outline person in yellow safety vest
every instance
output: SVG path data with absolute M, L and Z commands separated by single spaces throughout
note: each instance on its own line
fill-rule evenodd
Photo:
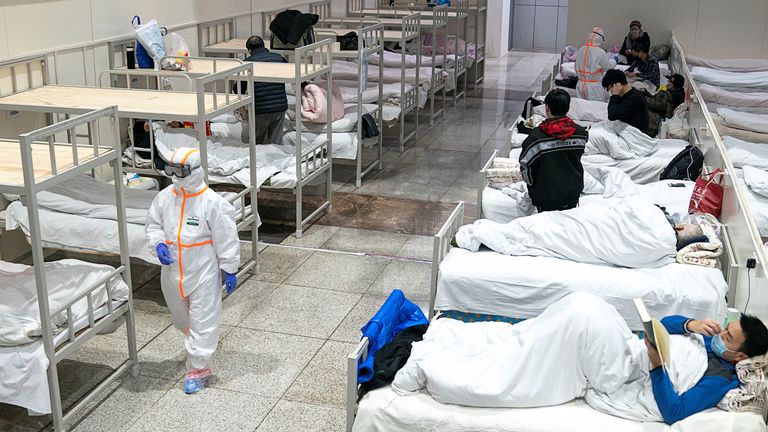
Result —
M 212 356 L 218 344 L 222 301 L 222 272 L 224 272 L 226 289 L 229 294 L 236 289 L 236 278 L 240 257 L 240 247 L 235 218 L 236 212 L 234 207 L 222 197 L 208 188 L 201 164 L 199 150 L 190 148 L 178 148 L 164 167 L 165 174 L 172 178 L 173 184 L 160 192 L 150 206 L 145 229 L 151 251 L 161 263 L 161 288 L 175 326 L 184 333 L 187 356 L 186 361 L 187 373 L 183 390 L 189 394 L 196 393 L 203 389 L 212 371 Z
M 576 89 L 578 98 L 590 100 L 607 101 L 610 95 L 605 90 L 602 86 L 601 82 L 605 72 L 615 67 L 616 63 L 608 58 L 607 53 L 599 46 L 606 41 L 605 33 L 601 27 L 595 27 L 588 35 L 584 45 L 580 48 L 577 54 L 575 65 L 578 81 Z

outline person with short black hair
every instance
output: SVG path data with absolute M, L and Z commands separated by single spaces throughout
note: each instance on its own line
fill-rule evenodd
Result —
M 660 71 L 658 61 L 655 56 L 649 54 L 649 46 L 639 44 L 632 51 L 636 59 L 626 72 L 627 77 L 636 80 L 643 81 L 651 85 L 654 90 L 658 90 L 660 83 Z
M 651 136 L 648 131 L 649 123 L 647 104 L 645 96 L 628 84 L 627 78 L 624 73 L 619 70 L 614 69 L 607 72 L 602 80 L 602 86 L 611 96 L 608 103 L 608 119 L 611 121 L 621 121 L 630 125 Z
M 254 82 L 254 110 L 255 144 L 282 144 L 284 117 L 288 107 L 285 85 L 280 83 L 270 83 Z M 286 63 L 285 59 L 279 54 L 270 52 L 265 46 L 264 40 L 259 36 L 251 36 L 246 42 L 246 48 L 249 54 L 244 61 L 260 62 Z M 240 86 L 243 93 L 247 88 L 247 83 Z M 243 140 L 247 142 L 248 138 L 244 136 Z M 246 116 L 241 120 L 247 120 Z M 243 128 L 245 132 L 249 128 Z
M 679 74 L 667 76 L 668 80 L 666 90 L 660 90 L 655 95 L 647 96 L 647 103 L 649 115 L 649 132 L 654 133 L 650 136 L 655 136 L 659 129 L 663 120 L 672 117 L 676 108 L 684 101 L 685 95 L 684 87 L 685 79 Z
M 533 204 L 539 211 L 566 210 L 577 206 L 583 187 L 583 169 L 581 160 L 588 138 L 588 132 L 567 116 L 570 106 L 570 95 L 563 89 L 554 89 L 547 94 L 544 101 L 548 118 L 531 132 L 523 143 L 519 161 L 522 176 L 527 185 L 529 195 Z

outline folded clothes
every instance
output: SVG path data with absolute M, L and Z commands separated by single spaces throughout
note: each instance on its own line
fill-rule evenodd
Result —
M 519 162 L 513 159 L 496 157 L 493 162 L 492 167 L 486 170 L 486 175 L 490 187 L 497 189 L 502 189 L 522 180 Z

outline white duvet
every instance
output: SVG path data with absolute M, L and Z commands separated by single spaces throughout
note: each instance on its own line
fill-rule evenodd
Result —
M 717 108 L 717 114 L 721 120 L 723 125 L 728 127 L 761 133 L 768 133 L 768 115 L 748 113 L 737 111 L 727 108 Z
M 742 88 L 759 89 L 768 87 L 768 71 L 750 72 L 731 72 L 696 66 L 692 68 L 691 74 L 695 81 L 723 87 Z
M 412 85 L 417 85 L 429 87 L 432 80 L 432 67 L 422 67 L 420 68 L 406 68 L 404 74 L 405 82 Z M 335 60 L 332 67 L 334 80 L 356 80 L 359 78 L 358 71 L 358 67 L 355 63 L 339 60 Z M 381 79 L 384 83 L 399 83 L 403 77 L 401 68 L 392 68 L 384 67 Z M 367 82 L 379 82 L 379 73 L 378 68 L 369 68 L 367 75 Z M 447 77 L 447 73 L 443 72 L 438 72 Z M 418 82 L 416 77 L 417 71 L 419 71 Z
M 699 90 L 702 96 L 707 102 L 711 102 L 726 106 L 744 108 L 742 107 L 759 108 L 768 108 L 768 93 L 760 92 L 737 92 L 724 89 L 704 83 L 699 85 Z
M 744 192 L 753 218 L 757 226 L 760 237 L 768 237 L 768 171 L 750 166 L 744 166 L 742 170 L 737 170 L 735 181 Z
M 755 72 L 768 71 L 768 60 L 764 59 L 708 59 L 690 55 L 686 55 L 686 61 L 689 66 L 700 66 L 723 71 L 736 72 Z
M 504 255 L 550 257 L 588 264 L 604 264 L 632 268 L 657 268 L 674 262 L 676 238 L 674 231 L 661 210 L 653 204 L 638 198 L 630 197 L 608 206 L 593 206 L 587 205 L 564 211 L 546 212 L 516 219 L 506 224 L 481 219 L 460 228 L 455 236 L 459 247 L 475 252 L 483 245 Z
M 620 121 L 606 121 L 589 129 L 589 139 L 585 148 L 585 156 L 601 154 L 610 156 L 615 159 L 631 159 L 641 157 L 645 157 L 655 152 L 658 146 L 659 140 L 650 137 L 636 128 Z
M 723 136 L 722 140 L 726 148 L 731 159 L 732 163 L 735 168 L 742 168 L 746 166 L 751 166 L 763 170 L 768 170 L 768 144 L 761 144 L 748 142 L 729 136 Z
M 34 267 L 0 262 L 0 318 L 0 346 L 11 346 L 29 343 L 42 336 L 42 329 L 35 282 Z M 76 260 L 68 259 L 44 264 L 50 310 L 53 311 L 65 305 L 75 297 L 85 292 L 90 286 L 114 271 L 113 267 L 88 263 Z M 128 297 L 128 288 L 124 281 L 119 277 L 108 282 L 111 292 L 109 300 L 126 301 Z M 85 298 L 72 305 L 72 323 L 87 315 L 89 301 Z M 108 301 L 106 288 L 102 287 L 93 292 L 91 303 L 94 310 Z M 63 326 L 68 323 L 66 311 L 56 314 L 52 319 L 55 334 Z
M 608 120 L 607 113 L 608 102 L 596 101 L 576 98 L 572 98 L 570 104 L 568 115 L 572 120 L 591 122 L 602 122 Z M 534 107 L 534 113 L 546 117 L 546 110 L 544 105 L 541 105 Z
M 661 419 L 653 394 L 649 375 L 650 365 L 645 344 L 632 333 L 617 310 L 604 300 L 589 294 L 575 293 L 555 302 L 539 316 L 514 325 L 497 322 L 467 323 L 449 319 L 433 320 L 422 341 L 414 343 L 407 364 L 397 372 L 391 388 L 400 395 L 407 395 L 425 388 L 437 402 L 469 406 L 521 408 L 559 405 L 581 397 L 596 410 L 628 419 L 643 421 L 657 421 Z M 683 393 L 695 385 L 707 369 L 707 356 L 701 335 L 677 335 L 670 338 L 671 360 L 668 371 L 676 391 Z

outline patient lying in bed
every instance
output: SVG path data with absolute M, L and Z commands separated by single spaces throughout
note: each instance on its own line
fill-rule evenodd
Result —
M 609 206 L 588 205 L 564 211 L 542 213 L 517 219 L 505 224 L 482 219 L 460 228 L 456 235 L 456 242 L 459 247 L 477 252 L 482 245 L 505 255 L 554 257 L 587 264 L 607 264 L 621 267 L 638 268 L 656 268 L 675 262 L 678 251 L 693 243 L 719 243 L 713 234 L 705 237 L 702 226 L 685 224 L 673 225 L 661 208 L 645 200 L 635 197 L 629 197 Z
M 539 316 L 514 325 L 497 322 L 469 323 L 448 319 L 438 319 L 431 324 L 422 341 L 414 343 L 409 360 L 394 378 L 392 389 L 403 397 L 424 388 L 439 402 L 479 407 L 523 408 L 559 405 L 581 397 L 596 410 L 628 419 L 642 421 L 664 421 L 670 424 L 717 405 L 719 401 L 732 399 L 740 384 L 734 364 L 768 351 L 768 331 L 759 319 L 746 315 L 722 329 L 713 320 L 700 321 L 678 316 L 663 318 L 662 323 L 670 334 L 671 358 L 666 369 L 662 368 L 655 349 L 632 333 L 615 308 L 599 297 L 585 293 L 574 293 L 554 303 Z

